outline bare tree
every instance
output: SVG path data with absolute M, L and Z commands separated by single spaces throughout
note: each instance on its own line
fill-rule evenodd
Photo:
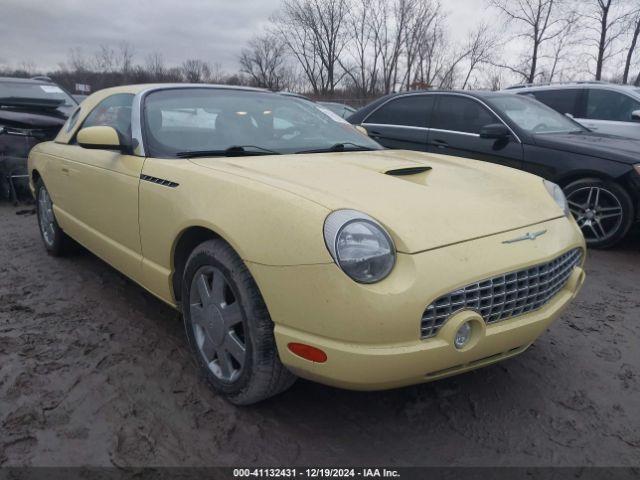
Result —
M 68 56 L 68 64 L 70 69 L 76 72 L 86 72 L 90 70 L 88 61 L 81 47 L 74 47 L 70 49 Z
M 280 37 L 270 33 L 266 33 L 255 37 L 249 41 L 249 47 L 242 50 L 239 60 L 241 71 L 249 76 L 255 86 L 267 88 L 276 91 L 283 89 L 284 78 L 286 74 L 285 70 L 286 48 Z
M 134 51 L 134 47 L 129 43 L 125 41 L 120 43 L 119 48 L 118 54 L 116 58 L 117 68 L 123 75 L 125 79 L 132 69 L 133 65 Z
M 636 48 L 640 34 L 640 7 L 630 17 L 629 25 L 631 33 L 630 45 L 627 51 L 622 81 L 622 83 L 627 84 L 630 70 L 633 59 L 636 52 Z M 635 84 L 637 86 L 640 82 L 640 72 Z
M 495 67 L 493 66 L 489 66 L 486 71 L 486 86 L 492 91 L 497 91 L 502 89 L 503 85 L 503 79 L 504 69 Z
M 624 11 L 622 7 L 626 0 L 589 0 L 589 7 L 584 16 L 591 21 L 585 27 L 593 33 L 590 39 L 596 48 L 596 52 L 594 59 L 596 64 L 595 71 L 595 80 L 601 80 L 604 65 L 607 60 L 618 53 L 620 51 L 615 49 L 615 43 L 625 32 L 625 26 L 629 13 Z
M 403 53 L 406 65 L 404 82 L 408 90 L 411 86 L 412 82 L 412 78 L 417 67 L 420 49 L 422 44 L 425 40 L 425 36 L 434 28 L 437 23 L 443 16 L 441 5 L 439 0 L 435 1 L 429 0 L 414 0 L 406 5 L 408 12 L 408 19 L 403 42 Z
M 378 64 L 379 54 L 371 21 L 372 14 L 373 0 L 357 0 L 352 6 L 347 21 L 347 32 L 352 48 L 347 50 L 348 60 L 339 59 L 340 63 L 359 95 L 365 96 L 372 95 L 375 91 L 378 75 Z
M 187 59 L 181 65 L 181 72 L 186 82 L 193 83 L 201 83 L 207 81 L 210 76 L 210 66 L 205 62 L 198 59 Z
M 152 52 L 146 56 L 145 61 L 145 67 L 146 71 L 150 74 L 154 81 L 164 81 L 166 76 L 166 68 L 164 63 L 164 59 L 161 53 L 157 52 Z
M 116 66 L 116 53 L 114 49 L 107 45 L 101 44 L 99 48 L 94 55 L 92 67 L 94 71 L 102 73 L 113 72 Z
M 209 68 L 209 72 L 206 76 L 204 80 L 210 82 L 210 83 L 225 84 L 227 83 L 228 77 L 227 73 L 225 72 L 220 62 L 214 62 Z
M 491 62 L 494 56 L 498 43 L 496 37 L 487 24 L 481 23 L 469 36 L 467 43 L 464 48 L 463 54 L 467 61 L 468 66 L 466 75 L 461 87 L 462 89 L 466 89 L 471 76 L 478 66 Z
M 25 60 L 19 63 L 18 70 L 24 72 L 27 77 L 30 77 L 35 75 L 37 70 L 34 62 L 29 60 Z
M 561 33 L 552 41 L 549 70 L 546 76 L 546 80 L 552 82 L 557 76 L 564 77 L 567 64 L 578 56 L 576 53 L 580 44 L 583 40 L 579 34 L 581 28 L 580 19 L 578 12 L 574 10 L 565 18 L 562 21 Z
M 528 43 L 529 52 L 526 54 L 523 65 L 515 67 L 507 64 L 500 64 L 500 66 L 520 75 L 529 83 L 533 83 L 538 75 L 539 60 L 541 55 L 541 50 L 545 44 L 560 34 L 561 19 L 557 15 L 558 6 L 564 2 L 560 0 L 490 0 L 490 3 L 505 15 L 509 23 L 517 24 L 520 31 L 516 36 L 525 39 Z
M 447 41 L 445 25 L 444 26 L 445 15 L 439 15 L 429 29 L 422 32 L 422 39 L 419 45 L 416 62 L 413 85 L 418 88 L 430 88 L 434 86 L 440 86 L 447 82 L 442 81 L 447 70 L 452 70 L 447 68 L 449 61 L 446 45 Z
M 380 56 L 380 66 L 384 93 L 389 93 L 395 88 L 397 81 L 399 64 L 410 16 L 413 11 L 413 2 L 409 0 L 393 0 L 389 2 L 385 0 L 376 0 L 374 7 L 374 14 L 372 18 L 372 25 L 376 47 Z
M 315 93 L 333 93 L 337 85 L 344 76 L 344 72 L 339 72 L 340 66 L 339 59 L 345 47 L 346 40 L 345 31 L 348 8 L 348 0 L 284 0 L 281 12 L 274 17 L 276 30 L 284 43 L 301 65 Z

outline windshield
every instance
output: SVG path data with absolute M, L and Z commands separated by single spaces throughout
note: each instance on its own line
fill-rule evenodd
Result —
M 73 98 L 57 85 L 53 84 L 41 84 L 25 82 L 2 81 L 0 84 L 0 99 L 21 99 L 44 100 L 54 100 L 63 101 L 59 108 L 62 111 L 67 112 L 78 104 Z
M 307 151 L 341 151 L 369 149 L 381 149 L 382 147 L 335 114 L 324 112 L 307 100 L 264 92 L 208 88 L 184 88 L 161 90 L 150 93 L 146 98 L 144 106 L 146 145 L 151 156 L 162 157 L 188 156 L 188 152 L 223 152 L 234 147 L 249 147 L 244 150 L 259 150 L 265 153 L 293 153 Z
M 545 133 L 563 133 L 580 132 L 587 131 L 583 127 L 576 122 L 541 103 L 531 98 L 513 95 L 505 95 L 492 97 L 490 102 L 503 112 L 508 117 L 522 129 L 532 134 Z

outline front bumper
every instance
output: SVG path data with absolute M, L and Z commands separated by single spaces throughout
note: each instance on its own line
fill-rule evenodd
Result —
M 426 306 L 441 295 L 467 284 L 507 272 L 546 262 L 576 247 L 584 249 L 584 240 L 575 222 L 562 218 L 531 227 L 412 255 L 399 254 L 397 266 L 388 278 L 376 285 L 360 285 L 349 279 L 334 265 L 318 265 L 277 267 L 249 264 L 275 323 L 275 336 L 281 361 L 294 373 L 304 378 L 344 388 L 363 390 L 385 389 L 429 381 L 477 368 L 522 353 L 558 317 L 578 292 L 584 281 L 584 272 L 581 266 L 576 267 L 562 290 L 542 307 L 529 313 L 487 325 L 474 311 L 463 311 L 451 316 L 434 338 L 420 339 L 420 320 Z M 309 344 L 327 353 L 327 362 L 315 364 L 292 353 L 287 347 L 290 342 Z M 469 348 L 458 350 L 452 344 L 458 327 L 468 320 L 475 321 L 474 337 Z M 532 230 L 547 230 L 547 234 L 535 240 L 508 244 L 501 243 Z

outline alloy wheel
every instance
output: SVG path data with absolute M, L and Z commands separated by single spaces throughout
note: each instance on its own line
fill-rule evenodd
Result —
M 55 218 L 53 212 L 53 208 L 51 199 L 45 187 L 40 188 L 38 196 L 39 224 L 42 235 L 45 242 L 48 246 L 53 246 L 55 241 Z
M 192 280 L 190 292 L 190 315 L 191 323 L 197 348 L 209 369 L 217 379 L 227 382 L 234 382 L 241 374 L 246 362 L 247 352 L 242 310 L 239 303 L 222 271 L 212 266 L 204 266 L 197 271 Z
M 581 229 L 587 241 L 603 241 L 614 235 L 623 223 L 623 207 L 617 196 L 607 189 L 599 186 L 587 186 L 572 191 L 567 197 L 569 208 Z

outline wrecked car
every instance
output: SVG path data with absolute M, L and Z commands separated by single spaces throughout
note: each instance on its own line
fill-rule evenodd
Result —
M 29 79 L 0 77 L 0 198 L 10 199 L 15 203 L 22 192 L 28 194 L 27 158 L 29 152 L 34 145 L 54 138 L 72 111 L 79 104 L 63 89 L 49 80 L 43 78 L 37 79 Z

